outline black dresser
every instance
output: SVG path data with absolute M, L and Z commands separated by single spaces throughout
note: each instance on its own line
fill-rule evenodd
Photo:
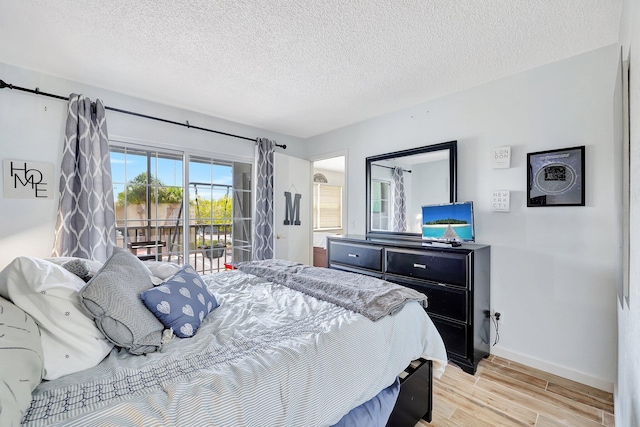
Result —
M 464 244 L 458 247 L 425 246 L 421 241 L 408 241 L 367 238 L 363 236 L 328 237 L 327 248 L 327 267 L 374 276 L 418 290 L 428 296 L 428 313 L 443 339 L 447 350 L 449 359 L 467 372 L 474 374 L 480 359 L 488 356 L 490 347 L 490 245 Z

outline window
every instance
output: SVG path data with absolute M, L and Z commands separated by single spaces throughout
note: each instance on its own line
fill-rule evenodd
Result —
M 116 209 L 117 246 L 126 248 L 143 260 L 147 259 L 171 261 L 181 264 L 187 262 L 201 273 L 223 270 L 225 262 L 251 260 L 251 164 L 228 162 L 201 156 L 190 156 L 182 152 L 150 150 L 111 145 L 111 161 Z
M 390 205 L 391 185 L 390 181 L 372 179 L 371 186 L 371 228 L 374 230 L 390 230 Z
M 314 186 L 313 219 L 313 226 L 314 230 L 338 229 L 342 228 L 342 187 L 316 182 Z

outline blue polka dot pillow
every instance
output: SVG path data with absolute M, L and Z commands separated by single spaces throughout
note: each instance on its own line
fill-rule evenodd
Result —
M 193 336 L 206 316 L 218 306 L 216 299 L 197 272 L 189 265 L 185 265 L 174 275 L 158 286 L 142 292 L 140 296 L 146 306 L 160 321 L 166 328 L 173 328 L 174 333 L 180 338 L 188 338 Z

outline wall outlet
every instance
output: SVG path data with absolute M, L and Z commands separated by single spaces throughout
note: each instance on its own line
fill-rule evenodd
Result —
M 503 325 L 504 317 L 504 313 L 501 311 L 491 309 L 491 317 L 495 320 L 496 320 L 499 325 Z M 496 313 L 500 314 L 499 315 L 499 317 L 496 316 Z
M 351 230 L 355 229 L 356 227 L 356 222 L 353 218 L 349 223 L 349 226 Z

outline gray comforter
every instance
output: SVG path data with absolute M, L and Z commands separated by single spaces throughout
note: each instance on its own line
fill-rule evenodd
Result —
M 337 305 L 363 315 L 371 320 L 376 321 L 385 316 L 397 313 L 407 302 L 417 301 L 427 308 L 427 298 L 424 294 L 409 288 L 369 276 L 329 269 L 310 266 L 285 260 L 264 260 L 238 263 L 234 266 L 244 272 L 270 280 L 311 296 Z

